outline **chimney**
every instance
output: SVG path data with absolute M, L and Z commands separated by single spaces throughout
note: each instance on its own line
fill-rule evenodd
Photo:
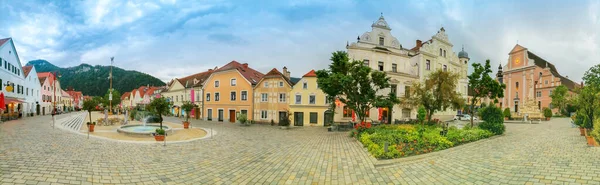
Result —
M 422 41 L 420 40 L 416 40 L 416 47 L 419 48 L 422 46 Z
M 248 63 L 244 63 L 242 64 L 245 70 L 246 69 L 248 68 Z
M 283 74 L 286 78 L 290 79 L 290 72 L 286 69 L 288 68 L 284 66 L 283 69 Z

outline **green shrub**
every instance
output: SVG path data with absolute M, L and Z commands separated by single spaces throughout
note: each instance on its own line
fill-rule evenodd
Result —
M 511 116 L 511 112 L 509 108 L 505 108 L 503 114 L 505 118 L 509 118 L 510 120 Z
M 547 107 L 543 108 L 543 111 L 544 117 L 548 118 L 552 117 L 553 114 L 552 113 L 551 109 Z
M 600 141 L 600 119 L 596 119 L 594 122 L 594 128 L 590 134 L 593 138 L 595 138 L 596 141 Z
M 480 110 L 481 115 L 483 122 L 479 124 L 479 128 L 483 129 L 488 130 L 497 135 L 503 134 L 505 130 L 503 115 L 503 113 L 501 109 L 493 105 L 484 108 Z
M 471 142 L 490 137 L 495 134 L 490 131 L 478 128 L 467 129 L 462 129 L 450 128 L 446 136 L 448 140 L 452 142 L 454 145 L 458 145 L 466 143 Z
M 425 108 L 422 106 L 420 106 L 417 112 L 417 118 L 419 121 L 419 123 L 423 123 L 423 122 L 425 119 L 427 113 L 426 112 Z
M 165 130 L 160 128 L 157 128 L 155 131 L 157 135 L 165 135 Z
M 250 122 L 248 121 L 247 116 L 246 114 L 240 114 L 237 118 L 237 119 L 242 125 L 246 125 L 248 122 L 248 126 Z

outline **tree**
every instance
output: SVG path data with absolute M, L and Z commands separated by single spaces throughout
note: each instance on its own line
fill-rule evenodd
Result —
M 578 108 L 577 115 L 581 121 L 580 122 L 579 126 L 589 129 L 593 127 L 593 121 L 600 116 L 600 103 L 597 101 L 600 101 L 600 98 L 595 87 L 591 86 L 586 86 L 581 89 L 575 101 Z
M 152 101 L 147 107 L 149 111 L 159 116 L 160 124 L 160 129 L 164 128 L 162 126 L 163 119 L 162 115 L 166 115 L 169 111 L 170 104 L 167 101 L 164 97 L 160 97 L 153 100 Z
M 504 93 L 505 84 L 501 84 L 497 81 L 492 78 L 489 74 L 492 73 L 490 62 L 489 58 L 483 67 L 480 63 L 474 63 L 472 64 L 474 71 L 468 76 L 469 82 L 469 87 L 473 92 L 470 103 L 471 127 L 473 127 L 473 121 L 474 107 L 477 102 L 482 99 L 486 97 L 490 99 L 494 99 L 494 103 L 498 102 L 497 98 L 501 98 L 504 96 L 503 91 Z
M 402 102 L 416 107 L 421 105 L 426 109 L 428 121 L 432 120 L 433 114 L 437 111 L 442 111 L 451 107 L 457 109 L 461 108 L 465 101 L 456 90 L 458 80 L 460 77 L 459 73 L 446 72 L 441 69 L 429 74 L 427 78 L 423 83 L 419 82 L 414 82 L 413 84 L 412 93 L 409 93 L 408 97 L 404 98 Z
M 595 88 L 596 90 L 600 88 L 600 64 L 597 64 L 589 69 L 585 72 L 583 78 L 582 78 L 586 86 L 591 86 Z
M 568 90 L 566 86 L 562 85 L 559 86 L 553 90 L 550 96 L 552 100 L 551 103 L 551 105 L 558 108 L 559 112 L 563 113 L 563 109 L 567 108 L 566 107 L 567 101 L 568 103 L 567 96 Z
M 424 107 L 422 106 L 420 106 L 417 112 L 417 118 L 421 124 L 425 124 L 423 123 L 425 119 L 427 113 Z
M 346 52 L 342 51 L 335 51 L 330 59 L 333 62 L 329 65 L 329 69 L 321 70 L 317 71 L 317 82 L 320 89 L 332 99 L 338 99 L 355 111 L 360 121 L 363 122 L 366 117 L 367 111 L 374 107 L 390 107 L 399 102 L 395 94 L 391 91 L 386 95 L 381 94 L 382 90 L 390 88 L 389 79 L 384 72 L 374 71 L 369 67 L 364 65 L 362 61 L 350 61 Z
M 121 95 L 119 91 L 115 90 L 113 90 L 112 95 L 112 101 L 109 100 L 109 98 L 110 90 L 108 90 L 105 95 L 104 98 L 105 102 L 106 100 L 106 105 L 110 105 L 111 101 L 112 102 L 112 106 L 114 106 L 118 105 L 121 101 Z
M 184 122 L 189 122 L 190 113 L 191 111 L 195 106 L 195 104 L 194 104 L 189 101 L 185 101 L 182 105 L 181 107 L 182 109 L 186 114 L 186 121 Z
M 98 104 L 98 102 L 93 99 L 86 99 L 85 101 L 84 99 L 83 105 L 83 109 L 87 111 L 88 111 L 90 122 L 90 123 L 92 122 L 91 113 L 95 109 Z

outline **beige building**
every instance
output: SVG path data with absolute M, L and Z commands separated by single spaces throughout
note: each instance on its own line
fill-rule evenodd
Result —
M 326 101 L 326 94 L 319 89 L 317 82 L 317 75 L 313 69 L 301 78 L 299 82 L 294 85 L 290 93 L 292 97 L 290 104 L 291 121 L 290 126 L 325 126 L 325 123 L 331 123 L 332 113 L 328 110 L 330 103 Z
M 288 116 L 290 97 L 290 92 L 292 89 L 293 84 L 290 80 L 290 73 L 285 66 L 282 73 L 275 68 L 268 72 L 257 84 L 254 88 L 254 108 L 255 110 L 254 121 L 270 123 L 272 121 L 277 123 Z
M 416 42 L 416 46 L 410 50 L 417 53 L 411 58 L 411 63 L 416 63 L 419 67 L 418 72 L 420 81 L 424 81 L 429 74 L 437 70 L 442 70 L 461 74 L 457 85 L 456 89 L 463 97 L 466 101 L 468 98 L 468 81 L 467 77 L 468 73 L 469 60 L 468 53 L 464 51 L 464 47 L 457 55 L 453 50 L 453 45 L 445 31 L 446 30 L 442 27 L 438 32 L 425 42 L 418 40 Z M 460 113 L 460 110 L 448 109 L 445 111 L 436 112 L 433 116 L 442 119 L 446 119 L 451 118 L 458 113 Z
M 197 105 L 199 110 L 192 110 L 190 117 L 198 118 L 202 117 L 202 112 L 201 112 L 203 104 L 202 100 L 203 95 L 202 84 L 210 75 L 213 71 L 213 69 L 208 69 L 210 70 L 180 78 L 176 78 L 170 81 L 167 85 L 166 90 L 160 92 L 161 97 L 167 98 L 173 105 L 171 109 L 171 113 L 176 116 L 182 116 L 186 114 L 181 108 L 181 107 L 185 101 L 190 101 Z

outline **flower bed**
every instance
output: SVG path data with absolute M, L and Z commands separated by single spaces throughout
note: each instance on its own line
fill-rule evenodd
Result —
M 478 128 L 466 129 L 460 129 L 452 128 L 448 130 L 448 134 L 445 136 L 440 135 L 441 128 L 434 126 L 418 126 L 406 125 L 384 125 L 371 128 L 363 128 L 352 131 L 351 135 L 356 137 L 368 150 L 373 156 L 379 159 L 389 159 L 422 154 L 449 148 L 453 146 L 489 137 L 493 135 L 490 131 L 484 130 Z M 385 143 L 388 143 L 388 150 L 384 152 Z

